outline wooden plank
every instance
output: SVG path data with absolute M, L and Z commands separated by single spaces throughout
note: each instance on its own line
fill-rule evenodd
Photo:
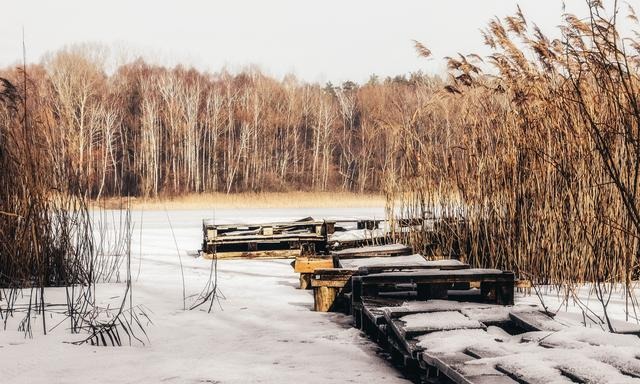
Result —
M 361 274 L 375 273 L 379 273 L 396 270 L 440 269 L 444 270 L 449 269 L 468 269 L 469 265 L 456 260 L 428 260 L 418 254 L 413 255 L 399 256 L 367 257 L 348 259 L 339 259 L 340 265 L 344 268 L 358 269 Z
M 214 239 L 208 239 L 207 243 L 211 245 L 236 244 L 248 242 L 271 243 L 292 241 L 325 241 L 325 237 L 321 235 L 304 233 L 298 233 L 296 234 L 275 234 L 270 236 L 260 235 L 256 235 L 248 236 L 244 235 L 228 236 L 219 236 Z
M 479 322 L 470 320 L 465 324 L 460 326 L 455 324 L 448 325 L 436 324 L 430 324 L 427 319 L 424 324 L 425 325 L 408 327 L 402 318 L 393 318 L 384 316 L 388 323 L 400 338 L 409 339 L 422 335 L 433 332 L 448 331 L 460 329 L 486 329 L 486 326 Z M 444 312 L 432 312 L 424 314 L 426 315 L 434 314 L 435 315 L 443 313 Z M 459 314 L 459 315 L 463 317 L 465 316 L 456 311 L 445 311 Z M 410 316 L 421 315 L 419 314 L 407 315 Z
M 444 311 L 450 311 L 454 310 L 459 311 L 470 309 L 486 309 L 486 310 L 503 308 L 501 306 L 493 304 L 460 302 L 439 300 L 431 300 L 433 301 L 419 302 L 411 302 L 406 305 L 384 308 L 385 316 L 389 316 L 389 318 L 397 318 L 412 314 L 419 313 L 439 312 Z
M 494 269 L 474 269 L 452 270 L 428 270 L 417 270 L 397 272 L 389 272 L 365 275 L 361 277 L 364 284 L 404 283 L 420 283 L 424 284 L 431 283 L 454 283 L 480 281 L 487 282 L 508 282 L 513 283 L 514 277 L 513 272 L 505 272 Z
M 321 220 L 314 220 L 311 218 L 307 218 L 303 220 L 288 222 L 275 222 L 253 223 L 241 223 L 215 224 L 205 221 L 202 225 L 208 229 L 227 230 L 246 229 L 267 227 L 282 228 L 300 228 L 321 225 L 325 223 L 335 223 L 335 221 Z
M 466 384 L 471 383 L 464 378 L 465 377 L 451 367 L 455 364 L 460 364 L 474 359 L 474 358 L 461 352 L 452 354 L 438 354 L 425 351 L 421 355 L 421 359 L 429 365 L 436 368 L 443 374 L 456 383 L 462 383 Z
M 332 256 L 336 256 L 342 259 L 364 258 L 375 257 L 390 257 L 404 255 L 410 255 L 412 251 L 411 247 L 401 244 L 386 244 L 388 245 L 372 246 L 368 246 L 353 248 L 347 248 L 330 252 Z
M 339 288 L 343 288 L 349 280 L 326 280 L 312 279 L 311 281 L 311 285 L 313 288 L 318 287 L 326 287 Z
M 469 355 L 473 357 L 478 359 L 487 358 L 492 358 L 504 356 L 507 354 L 503 351 L 498 349 L 492 349 L 476 347 L 467 347 L 464 352 Z
M 333 260 L 329 258 L 325 258 L 305 257 L 301 256 L 296 258 L 294 266 L 294 272 L 299 273 L 313 273 L 316 269 L 327 268 L 333 268 Z
M 282 250 L 258 251 L 232 252 L 218 252 L 214 255 L 218 259 L 273 259 L 292 258 L 300 256 L 302 250 L 298 249 Z M 212 259 L 214 256 L 212 253 L 203 252 L 202 254 L 204 259 Z
M 362 267 L 358 269 L 358 273 L 362 275 L 375 274 L 398 271 L 399 272 L 405 271 L 428 270 L 453 270 L 470 269 L 470 265 L 461 263 L 460 265 L 410 265 L 390 264 L 386 266 L 370 266 Z
M 495 367 L 496 370 L 504 374 L 513 379 L 519 383 L 528 384 L 545 384 L 545 382 L 541 380 L 532 380 L 523 376 L 523 375 L 518 372 L 514 371 L 503 365 L 498 363 Z M 558 370 L 558 382 L 562 378 L 560 373 Z
M 509 314 L 511 320 L 518 326 L 526 331 L 548 331 L 555 332 L 566 328 L 566 326 L 554 320 L 552 317 L 545 313 L 540 311 L 533 311 L 529 312 L 513 312 Z
M 319 268 L 314 271 L 314 279 L 337 280 L 349 280 L 355 271 L 349 269 L 335 268 Z
M 312 276 L 311 281 L 312 287 L 318 287 L 322 286 L 326 287 L 343 288 L 351 278 L 353 271 L 342 269 L 331 268 L 329 269 L 316 269 Z
M 451 381 L 467 384 L 473 383 L 474 384 L 512 384 L 519 383 L 503 373 L 498 371 L 494 367 L 494 362 L 490 361 L 486 362 L 482 362 L 475 360 L 467 360 L 469 361 L 459 362 L 453 361 L 449 366 L 449 370 L 446 371 L 453 377 Z M 447 363 L 446 359 L 441 359 L 442 363 Z

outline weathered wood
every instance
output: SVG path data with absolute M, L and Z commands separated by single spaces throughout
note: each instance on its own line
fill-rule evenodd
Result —
M 534 311 L 530 312 L 510 313 L 509 316 L 514 323 L 521 328 L 527 331 L 550 331 L 554 332 L 566 328 L 566 326 L 556 321 L 552 317 L 545 313 L 540 311 Z
M 469 320 L 469 322 L 464 325 L 459 327 L 455 325 L 449 326 L 436 325 L 425 323 L 421 326 L 407 327 L 402 318 L 392 318 L 385 316 L 386 321 L 391 327 L 399 338 L 404 339 L 411 339 L 417 336 L 429 333 L 443 331 L 448 331 L 458 329 L 486 329 L 486 326 L 479 322 Z M 460 313 L 456 311 L 441 311 L 444 312 L 454 312 L 458 314 Z M 432 314 L 436 314 L 434 311 Z
M 298 249 L 291 249 L 287 250 L 281 250 L 236 252 L 216 252 L 215 257 L 218 259 L 286 259 L 300 256 L 302 250 Z M 203 252 L 202 257 L 206 259 L 213 259 L 215 254 Z
M 419 284 L 416 288 L 418 301 L 419 300 L 442 299 L 447 298 L 447 295 L 450 284 Z
M 415 284 L 418 298 L 423 300 L 434 299 L 447 299 L 449 294 L 468 300 L 491 302 L 504 305 L 512 305 L 514 298 L 514 276 L 512 272 L 504 272 L 497 270 L 476 269 L 454 270 L 415 270 L 399 272 L 387 272 L 375 274 L 362 275 L 358 274 L 358 282 L 354 286 L 353 295 L 354 301 L 363 296 L 376 296 L 389 289 L 382 289 L 383 287 L 410 284 Z M 465 290 L 453 289 L 476 281 L 481 281 L 481 291 L 473 290 Z
M 315 280 L 338 280 L 345 281 L 349 280 L 354 273 L 354 271 L 349 269 L 333 268 L 319 268 L 315 269 L 313 275 Z
M 527 306 L 508 307 L 492 304 L 467 303 L 435 300 L 406 303 L 378 298 L 361 297 L 362 315 L 360 319 L 363 330 L 388 351 L 395 364 L 411 374 L 413 368 L 420 370 L 419 375 L 428 382 L 479 383 L 523 383 L 540 384 L 554 380 L 560 381 L 568 379 L 577 382 L 589 382 L 605 378 L 589 368 L 589 360 L 606 364 L 618 370 L 606 373 L 613 383 L 624 379 L 640 377 L 640 364 L 633 354 L 608 354 L 609 349 L 603 349 L 601 353 L 586 352 L 581 360 L 559 359 L 558 349 L 566 350 L 567 354 L 580 353 L 581 349 L 575 345 L 581 342 L 588 344 L 590 349 L 606 344 L 607 337 L 587 338 L 583 340 L 573 340 L 567 337 L 575 334 L 573 329 L 566 330 L 570 323 L 556 321 L 544 313 Z M 523 335 L 521 340 L 510 336 L 509 328 L 518 333 L 529 330 L 550 331 L 551 337 L 534 333 L 528 340 Z M 503 335 L 494 331 L 487 335 L 485 321 L 496 321 L 503 326 Z M 628 346 L 640 345 L 636 337 L 615 335 L 624 338 Z M 538 376 L 537 364 L 536 359 L 545 370 L 545 376 Z M 554 340 L 553 334 L 566 331 L 567 335 L 561 335 Z M 503 359 L 509 355 L 523 359 Z M 530 343 L 526 349 L 521 347 L 522 342 Z M 405 316 L 425 313 L 431 316 Z M 489 314 L 499 309 L 501 313 L 494 315 Z M 525 327 L 513 326 L 516 321 Z M 364 276 L 353 276 L 357 281 Z M 451 338 L 452 346 L 445 345 Z M 620 341 L 616 340 L 608 348 Z M 431 337 L 425 335 L 435 332 Z M 385 301 L 389 306 L 384 308 Z
M 250 257 L 250 253 L 280 251 L 295 249 L 322 250 L 326 248 L 328 236 L 334 227 L 331 222 L 313 220 L 309 218 L 301 221 L 293 222 L 249 224 L 215 224 L 203 222 L 203 236 L 202 251 L 209 253 L 232 253 L 234 257 Z
M 507 367 L 502 364 L 496 364 L 495 369 L 500 372 L 515 380 L 515 381 L 519 383 L 530 384 L 545 384 L 548 382 L 543 379 L 539 379 L 524 377 L 522 374 Z M 562 378 L 560 371 L 558 369 L 558 381 Z
M 313 279 L 312 277 L 311 282 L 311 286 L 315 288 L 316 287 L 325 287 L 342 288 L 346 285 L 347 281 L 348 280 L 327 280 Z
M 458 265 L 408 265 L 390 264 L 386 266 L 374 266 L 360 267 L 357 272 L 362 275 L 371 274 L 376 274 L 381 273 L 398 271 L 398 272 L 410 270 L 419 270 L 423 269 L 428 270 L 455 270 L 468 269 L 471 267 L 467 264 L 462 263 Z
M 310 273 L 302 273 L 301 272 L 299 282 L 300 280 L 300 289 L 306 290 L 307 289 L 311 289 L 311 280 L 312 274 Z
M 386 272 L 409 270 L 432 269 L 447 270 L 464 269 L 468 269 L 469 265 L 456 260 L 426 260 L 422 255 L 414 254 L 415 255 L 397 256 L 369 257 L 346 259 L 338 259 L 338 265 L 343 268 L 354 269 L 358 270 L 360 274 L 370 274 Z
M 373 284 L 396 283 L 414 283 L 419 284 L 454 283 L 479 281 L 486 282 L 503 282 L 510 283 L 513 287 L 514 277 L 513 272 L 505 272 L 493 269 L 474 269 L 452 270 L 430 270 L 416 270 L 397 272 L 389 272 L 374 274 L 370 274 L 362 277 L 364 283 Z
M 472 303 L 451 301 L 435 300 L 423 302 L 416 301 L 411 302 L 412 306 L 400 305 L 383 308 L 386 317 L 393 318 L 397 318 L 412 314 L 438 312 L 455 310 L 456 311 L 464 312 L 464 310 L 477 309 L 484 309 L 489 310 L 503 308 L 503 306 L 493 304 L 479 303 Z M 371 300 L 368 297 L 367 300 Z
M 374 246 L 368 246 L 353 248 L 347 248 L 330 252 L 332 256 L 342 259 L 364 258 L 377 257 L 389 257 L 405 255 L 411 255 L 412 249 L 406 245 L 400 244 L 386 244 L 388 245 Z
M 326 286 L 314 286 L 314 310 L 320 312 L 326 312 L 330 311 L 336 298 L 339 288 Z
M 296 258 L 294 265 L 294 272 L 299 273 L 313 273 L 317 269 L 324 268 L 324 269 L 333 267 L 333 261 L 331 258 L 327 258 L 307 257 L 301 256 Z

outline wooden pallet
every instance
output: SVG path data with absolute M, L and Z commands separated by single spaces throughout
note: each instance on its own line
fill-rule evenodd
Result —
M 335 307 L 335 302 L 338 295 L 350 279 L 353 271 L 331 268 L 329 269 L 316 269 L 312 275 L 311 279 L 311 283 L 314 293 L 314 311 L 327 312 L 333 310 Z
M 640 377 L 640 339 L 631 335 L 611 335 L 598 330 L 592 330 L 584 336 L 580 336 L 585 329 L 580 324 L 557 320 L 533 306 L 504 306 L 493 304 L 456 302 L 437 300 L 408 302 L 400 303 L 394 300 L 364 297 L 362 301 L 362 329 L 394 358 L 394 362 L 413 377 L 415 382 L 490 383 L 515 383 L 536 384 L 554 381 L 595 382 L 632 382 Z M 488 324 L 500 324 L 506 331 L 498 332 L 494 329 L 491 334 L 487 332 Z M 457 315 L 449 323 L 447 315 L 453 312 Z M 584 346 L 589 351 L 581 352 L 580 346 Z M 430 314 L 415 318 L 415 314 Z M 618 353 L 609 353 L 620 348 Z M 609 338 L 614 340 L 608 345 Z M 531 330 L 535 333 L 525 333 Z
M 410 255 L 412 251 L 411 247 L 401 244 L 386 244 L 388 245 L 368 246 L 353 248 L 348 248 L 332 251 L 330 253 L 334 258 L 341 259 L 366 258 L 377 257 L 388 257 Z
M 418 299 L 424 300 L 433 299 L 446 299 L 451 297 L 462 298 L 474 301 L 480 301 L 505 305 L 512 305 L 514 296 L 514 273 L 490 269 L 467 269 L 449 270 L 415 269 L 396 272 L 386 272 L 354 276 L 353 285 L 353 300 L 357 301 L 362 296 L 378 296 L 386 286 L 396 286 L 400 284 L 415 284 Z M 480 290 L 469 289 L 470 283 L 480 282 Z
M 311 281 L 312 275 L 316 269 L 324 269 L 333 267 L 333 261 L 331 258 L 323 257 L 316 257 L 298 256 L 293 263 L 294 271 L 295 272 L 300 274 L 300 289 L 311 289 Z
M 282 222 L 251 224 L 216 224 L 203 222 L 203 239 L 202 250 L 205 255 L 211 255 L 215 254 L 217 258 L 285 258 L 294 257 L 306 254 L 313 254 L 325 251 L 328 237 L 334 230 L 334 221 L 320 221 L 306 218 L 300 221 L 290 222 Z
M 301 285 L 307 286 L 303 279 L 310 278 L 314 291 L 319 291 L 314 287 L 327 286 L 335 288 L 342 288 L 351 277 L 369 273 L 369 268 L 380 268 L 394 270 L 409 268 L 420 268 L 431 269 L 444 267 L 448 269 L 466 269 L 469 265 L 453 260 L 428 261 L 418 254 L 408 256 L 399 256 L 347 259 L 337 259 L 334 255 L 334 265 L 338 264 L 340 268 L 326 269 L 318 269 L 319 263 L 324 263 L 326 259 L 310 262 L 301 258 L 299 270 L 301 274 Z M 342 297 L 349 302 L 346 313 L 358 312 L 359 308 L 353 307 L 351 290 L 340 290 Z M 397 284 L 392 287 L 399 295 L 410 294 L 414 289 L 413 284 Z M 326 294 L 314 296 L 319 300 L 336 299 L 338 291 L 331 291 L 323 290 Z M 330 302 L 316 305 L 317 310 L 327 310 L 333 307 Z M 310 273 L 311 268 L 316 272 Z M 338 283 L 334 282 L 338 278 Z M 334 287 L 337 283 L 339 287 Z

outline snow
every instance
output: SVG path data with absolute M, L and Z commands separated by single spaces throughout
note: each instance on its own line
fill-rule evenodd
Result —
M 443 260 L 427 260 L 422 256 L 418 254 L 413 255 L 386 257 L 375 257 L 351 259 L 341 259 L 340 263 L 342 267 L 347 268 L 373 267 L 394 266 L 402 267 L 421 266 L 444 267 L 461 265 L 460 261 L 447 259 Z
M 313 300 L 311 292 L 297 289 L 299 279 L 289 264 L 291 260 L 218 260 L 218 281 L 223 297 L 210 314 L 203 310 L 183 311 L 182 288 L 178 256 L 165 211 L 132 212 L 135 224 L 132 248 L 134 278 L 141 261 L 140 274 L 133 288 L 134 304 L 145 304 L 153 323 L 146 328 L 151 343 L 120 347 L 95 347 L 88 345 L 76 346 L 64 342 L 79 340 L 78 335 L 70 335 L 63 324 L 46 336 L 42 336 L 39 323 L 34 324 L 34 335 L 31 340 L 17 330 L 17 319 L 10 320 L 6 331 L 0 333 L 0 382 L 13 383 L 159 383 L 295 383 L 304 382 L 343 383 L 348 380 L 371 383 L 407 383 L 398 371 L 375 353 L 377 347 L 351 326 L 349 317 L 311 311 Z M 168 211 L 169 219 L 173 228 L 184 268 L 187 295 L 198 294 L 207 282 L 211 261 L 193 257 L 202 240 L 201 223 L 203 217 L 211 216 L 211 212 L 193 211 Z M 278 220 L 276 214 L 284 216 L 281 210 L 251 210 L 216 211 L 216 218 L 246 221 L 256 215 L 270 221 Z M 124 283 L 98 284 L 97 291 L 103 304 L 118 305 L 124 290 Z M 352 216 L 375 214 L 364 209 L 350 210 L 321 210 L 328 215 L 338 216 L 342 213 Z M 48 301 L 55 302 L 64 293 L 59 288 L 47 291 Z M 305 209 L 303 215 L 296 211 L 290 214 L 294 217 L 319 214 Z
M 428 275 L 469 275 L 473 276 L 479 274 L 498 274 L 503 272 L 501 270 L 493 269 L 471 269 L 449 270 L 443 270 L 435 269 L 431 270 L 427 269 L 422 269 L 418 270 L 411 270 L 399 272 L 384 272 L 375 274 L 375 276 L 402 276 L 409 277 L 416 276 L 416 277 Z
M 460 312 L 470 318 L 482 322 L 497 322 L 506 321 L 510 320 L 509 313 L 526 312 L 540 309 L 538 307 L 525 305 L 516 305 L 514 306 L 507 306 L 479 307 L 463 308 Z
M 351 230 L 340 232 L 336 232 L 331 235 L 329 239 L 330 243 L 338 243 L 345 242 L 362 241 L 385 237 L 389 233 L 384 229 L 375 229 L 371 230 L 365 229 L 356 230 Z
M 400 320 L 405 323 L 404 328 L 408 331 L 425 328 L 436 329 L 467 329 L 481 328 L 482 326 L 478 321 L 470 319 L 461 313 L 456 311 L 444 311 L 440 312 L 417 313 L 401 317 Z
M 333 251 L 332 254 L 339 256 L 345 254 L 351 254 L 355 252 L 360 254 L 364 254 L 374 252 L 379 252 L 402 251 L 408 248 L 406 245 L 400 244 L 387 244 L 383 245 L 367 246 L 355 248 L 348 248 L 341 250 Z
M 469 308 L 495 308 L 496 305 L 489 304 L 473 303 L 443 300 L 430 300 L 428 301 L 406 301 L 401 306 L 395 307 L 388 307 L 388 309 L 407 311 L 416 311 L 423 312 L 453 310 L 459 310 Z
M 340 259 L 340 265 L 344 268 L 352 268 L 356 269 L 362 267 L 387 266 L 391 265 L 394 266 L 406 266 L 429 265 L 429 262 L 420 255 L 410 255 L 406 256 L 378 257 L 351 259 Z
M 567 301 L 564 290 L 560 291 L 551 286 L 539 288 L 539 295 L 550 312 L 557 313 L 556 320 L 566 319 L 575 322 L 579 322 L 588 327 L 603 329 L 608 328 L 604 324 L 604 313 L 601 304 L 597 299 L 592 286 L 588 285 L 583 285 L 574 288 Z M 640 297 L 640 288 L 637 281 L 632 289 L 635 293 L 635 299 L 625 296 L 625 289 L 621 286 L 612 292 L 607 305 L 607 312 L 612 321 L 615 328 L 619 331 L 629 331 L 633 330 L 640 331 L 640 314 L 636 313 L 640 308 L 633 308 L 633 301 Z M 521 292 L 516 294 L 516 301 L 521 303 L 541 305 L 539 297 L 533 292 L 529 295 Z
M 638 383 L 640 381 L 620 372 L 640 372 L 640 361 L 637 357 L 640 352 L 640 338 L 630 335 L 611 334 L 600 330 L 586 328 L 582 326 L 571 326 L 555 332 L 532 332 L 512 336 L 500 331 L 494 327 L 489 327 L 486 332 L 480 329 L 465 329 L 459 323 L 457 329 L 435 332 L 417 337 L 419 347 L 424 348 L 428 354 L 451 355 L 469 350 L 480 355 L 480 359 L 467 361 L 456 369 L 463 371 L 473 371 L 475 367 L 497 366 L 530 383 L 567 382 L 560 372 L 571 374 L 591 383 Z
M 384 217 L 384 209 L 256 209 L 204 211 L 132 211 L 134 225 L 132 249 L 134 283 L 133 290 L 134 304 L 144 304 L 153 323 L 146 326 L 150 343 L 121 347 L 76 346 L 66 343 L 81 338 L 67 333 L 64 322 L 46 336 L 42 335 L 40 319 L 34 317 L 34 337 L 27 338 L 17 330 L 20 317 L 9 319 L 6 331 L 0 332 L 0 382 L 15 383 L 240 383 L 296 383 L 303 382 L 341 383 L 348 381 L 374 383 L 407 383 L 394 368 L 376 354 L 377 347 L 351 326 L 349 316 L 312 312 L 312 292 L 296 289 L 299 280 L 287 260 L 218 260 L 218 283 L 223 297 L 210 314 L 202 310 L 184 311 L 179 254 L 182 259 L 187 296 L 198 294 L 207 283 L 211 261 L 194 257 L 202 241 L 202 219 L 213 217 L 221 222 L 269 222 L 295 220 L 309 215 L 315 218 L 364 217 Z M 593 382 L 602 382 L 605 378 L 622 383 L 632 379 L 619 374 L 613 367 L 638 371 L 639 337 L 607 334 L 595 327 L 574 327 L 554 333 L 538 331 L 512 337 L 494 327 L 436 332 L 419 337 L 419 343 L 432 352 L 455 353 L 469 346 L 470 339 L 479 349 L 500 346 L 503 355 L 474 361 L 466 364 L 500 364 L 538 382 L 557 377 L 558 366 L 570 372 L 577 367 L 586 367 Z M 449 313 L 436 320 L 451 325 L 477 321 L 489 316 L 492 306 L 434 300 L 421 303 L 406 303 L 399 308 L 406 310 L 447 310 L 458 314 Z M 560 311 L 558 316 L 582 321 L 581 308 L 550 291 L 542 292 L 546 305 Z M 103 306 L 118 305 L 125 290 L 122 282 L 97 285 L 98 300 Z M 620 293 L 614 293 L 609 305 L 610 315 L 617 320 L 626 320 L 625 299 Z M 578 291 L 578 298 L 599 313 L 594 295 L 586 288 Z M 48 302 L 62 302 L 64 289 L 47 289 Z M 539 304 L 538 297 L 519 294 L 516 301 L 525 304 Z M 406 317 L 409 326 L 424 322 L 424 316 Z M 46 321 L 50 329 L 56 322 L 55 315 Z M 116 219 L 121 213 L 114 211 L 107 213 Z M 29 300 L 28 289 L 21 300 Z M 539 342 L 554 348 L 541 348 Z
M 459 330 L 450 330 L 430 333 L 423 335 L 417 337 L 419 347 L 425 348 L 428 352 L 439 353 L 452 354 L 456 352 L 462 352 L 468 347 L 474 345 L 480 345 L 495 342 L 496 339 L 501 339 L 500 337 L 489 333 L 481 329 L 461 329 Z

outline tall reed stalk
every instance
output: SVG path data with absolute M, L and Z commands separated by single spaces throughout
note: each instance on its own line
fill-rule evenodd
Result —
M 405 235 L 417 250 L 429 250 L 434 255 L 455 255 L 476 266 L 509 269 L 536 283 L 571 287 L 588 282 L 608 292 L 621 283 L 628 297 L 629 308 L 634 305 L 633 280 L 638 278 L 638 241 L 640 230 L 638 193 L 640 166 L 639 44 L 635 38 L 622 36 L 617 28 L 619 15 L 617 4 L 608 14 L 600 2 L 588 2 L 589 17 L 582 20 L 573 15 L 566 15 L 560 29 L 562 38 L 550 39 L 519 10 L 514 16 L 492 21 L 484 32 L 485 40 L 494 52 L 484 62 L 475 54 L 448 59 L 451 80 L 442 90 L 431 95 L 407 123 L 398 127 L 402 132 L 393 143 L 397 166 L 391 169 L 386 186 L 391 213 L 395 208 L 405 215 L 431 218 L 436 221 Z M 638 24 L 631 9 L 628 17 Z M 488 75 L 482 72 L 488 65 L 492 68 Z

